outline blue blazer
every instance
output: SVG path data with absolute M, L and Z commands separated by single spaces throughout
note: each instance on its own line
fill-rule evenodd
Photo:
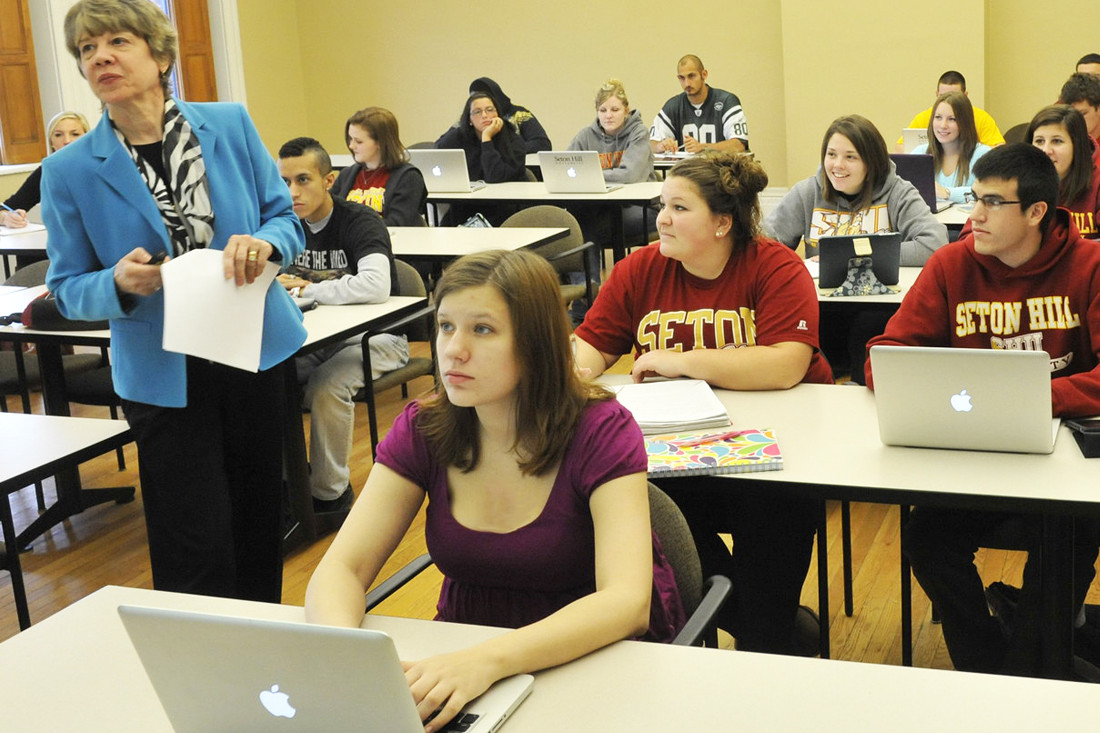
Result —
M 151 253 L 172 252 L 169 236 L 152 194 L 105 116 L 91 133 L 43 160 L 42 213 L 48 232 L 48 288 L 56 295 L 61 313 L 70 318 L 84 320 L 110 319 L 112 346 L 112 375 L 117 393 L 127 400 L 168 407 L 186 406 L 186 356 L 162 349 L 164 300 L 160 291 L 148 297 L 134 296 L 137 305 L 125 311 L 114 286 L 113 269 L 116 262 L 139 245 Z M 272 244 L 284 264 L 291 264 L 304 247 L 304 235 L 286 186 L 244 108 L 236 104 L 191 104 L 176 100 L 178 108 L 191 125 L 201 147 L 215 220 L 211 249 L 224 249 L 230 235 L 249 234 Z M 276 280 L 266 293 L 260 369 L 268 369 L 294 354 L 307 337 L 300 310 Z

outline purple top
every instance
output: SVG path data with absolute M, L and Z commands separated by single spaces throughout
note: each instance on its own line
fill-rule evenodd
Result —
M 378 461 L 425 489 L 429 495 L 425 532 L 429 552 L 445 578 L 437 608 L 439 620 L 517 628 L 537 621 L 595 590 L 594 533 L 588 502 L 594 489 L 618 477 L 646 471 L 647 462 L 641 433 L 630 413 L 614 400 L 590 404 L 583 412 L 572 441 L 559 468 L 546 505 L 536 520 L 510 533 L 479 532 L 465 527 L 452 517 L 445 466 L 435 461 L 423 436 L 414 429 L 419 406 L 415 401 L 408 405 L 378 447 Z M 684 613 L 671 568 L 654 535 L 654 590 L 648 639 L 669 642 L 684 623 Z

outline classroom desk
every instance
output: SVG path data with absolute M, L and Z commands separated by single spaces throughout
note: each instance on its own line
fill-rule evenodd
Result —
M 63 469 L 73 470 L 82 462 L 131 442 L 129 427 L 124 421 L 0 413 L 0 502 L 0 523 L 6 544 L 2 549 L 6 554 L 13 590 L 17 598 L 25 597 L 18 547 L 22 545 L 15 533 L 8 495 L 26 486 L 54 475 Z M 24 603 L 17 601 L 16 606 L 21 630 L 30 626 L 29 613 Z M 59 494 L 59 503 L 64 498 Z M 85 490 L 85 494 L 96 490 Z M 52 506 L 47 512 L 55 511 Z
M 625 206 L 638 205 L 647 210 L 658 202 L 662 184 L 658 182 L 645 182 L 626 184 L 612 191 L 604 193 L 549 193 L 542 182 L 508 182 L 487 185 L 476 191 L 465 193 L 428 193 L 428 203 L 437 204 L 468 204 L 480 202 L 506 202 L 529 206 L 540 204 L 580 206 L 598 206 L 612 204 L 614 238 L 613 247 L 615 261 L 622 260 L 626 252 L 622 210 Z
M 840 307 L 849 306 L 862 306 L 873 304 L 895 307 L 900 304 L 922 270 L 920 267 L 900 267 L 898 284 L 900 288 L 898 292 L 880 295 L 837 297 L 832 297 L 818 289 L 818 299 L 820 304 Z M 812 277 L 816 272 L 816 263 L 811 263 L 815 266 L 810 268 Z M 813 278 L 817 286 L 817 277 Z M 812 261 L 807 260 L 808 267 Z
M 305 314 L 306 340 L 298 353 L 302 354 L 365 332 L 381 328 L 426 304 L 425 298 L 394 296 L 384 303 L 334 306 L 319 306 Z M 285 454 L 292 506 L 299 523 L 288 539 L 288 547 L 300 541 L 311 541 L 330 528 L 324 520 L 318 521 L 313 512 L 308 479 L 308 465 L 302 421 L 297 377 L 292 358 L 286 364 L 286 382 L 288 393 L 287 437 Z M 39 331 L 13 326 L 0 326 L 0 341 L 33 342 L 37 344 L 43 385 L 43 403 L 46 414 L 65 416 L 70 414 L 65 388 L 60 346 L 66 344 L 103 347 L 110 345 L 110 332 L 106 330 L 88 331 Z M 75 510 L 61 516 L 48 513 L 39 517 L 19 536 L 22 545 L 53 524 L 96 503 L 111 500 L 127 500 L 133 496 L 133 487 L 120 490 L 129 494 L 111 495 L 109 489 L 98 489 L 94 495 L 80 489 L 78 473 L 70 470 L 58 474 L 58 493 L 67 497 L 60 511 Z M 13 295 L 0 297 L 0 313 L 6 303 L 26 300 L 45 286 L 40 286 Z
M 972 204 L 956 204 L 934 214 L 935 219 L 947 226 L 954 226 L 960 228 L 965 225 L 969 218 L 972 208 Z
M 47 231 L 38 224 L 24 229 L 16 229 L 0 228 L 0 258 L 3 262 L 4 280 L 12 275 L 8 256 L 32 255 L 45 256 L 47 243 Z
M 1094 725 L 1099 691 L 1088 684 L 845 662 L 622 641 L 568 664 L 535 673 L 534 690 L 501 729 L 505 733 L 640 731 L 697 731 L 732 727 L 744 731 L 848 730 L 889 730 L 904 733 L 932 730 L 1088 730 Z M 169 725 L 117 615 L 117 606 L 124 603 L 290 621 L 304 620 L 302 608 L 107 586 L 0 644 L 0 688 L 6 692 L 1 721 L 10 730 L 169 731 Z M 462 648 L 505 632 L 495 628 L 369 615 L 362 626 L 391 634 L 401 658 L 409 660 Z
M 16 325 L 0 326 L 0 341 L 15 343 L 17 348 L 24 343 L 35 343 L 40 368 L 44 410 L 47 415 L 65 417 L 71 415 L 64 387 L 64 374 L 61 348 L 63 344 L 98 347 L 109 346 L 110 335 L 108 330 L 78 331 L 37 331 Z M 40 515 L 18 535 L 18 546 L 24 547 L 52 526 L 92 506 L 110 501 L 124 503 L 132 500 L 135 492 L 132 486 L 88 490 L 81 487 L 78 471 L 72 466 L 63 466 L 55 474 L 58 501 Z M 21 312 L 28 303 L 46 290 L 46 285 L 25 288 L 0 296 L 0 314 Z
M 654 155 L 654 169 L 663 171 L 669 169 L 681 160 L 691 155 L 681 155 L 677 156 L 663 155 Z M 528 153 L 525 157 L 525 166 L 530 169 L 535 170 L 540 170 L 541 166 L 538 153 Z M 567 152 L 565 151 L 553 151 L 556 152 Z
M 569 229 L 561 227 L 506 227 L 484 228 L 460 227 L 388 227 L 394 257 L 409 261 L 425 261 L 435 264 L 449 261 L 468 254 L 494 249 L 516 250 L 536 247 L 568 236 Z
M 818 498 L 1036 513 L 1043 516 L 1042 591 L 1047 606 L 1043 609 L 1044 649 L 1043 667 L 1045 675 L 1061 678 L 1069 676 L 1072 665 L 1072 623 L 1077 610 L 1073 605 L 1071 556 L 1072 518 L 1075 514 L 1100 515 L 1100 494 L 1096 490 L 1097 464 L 1083 457 L 1067 427 L 1062 427 L 1053 454 L 1037 455 L 884 446 L 879 439 L 874 394 L 864 387 L 800 384 L 790 390 L 758 392 L 715 391 L 728 410 L 735 428 L 775 428 L 785 465 L 781 471 L 731 475 L 730 479 L 749 478 L 757 488 L 776 481 Z M 610 384 L 625 383 L 629 375 L 606 375 L 600 379 Z

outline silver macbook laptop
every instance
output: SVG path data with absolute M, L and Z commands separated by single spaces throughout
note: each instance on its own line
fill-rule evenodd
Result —
M 608 185 L 605 181 L 598 153 L 594 151 L 552 151 L 539 153 L 539 162 L 543 178 L 547 191 L 551 193 L 604 193 L 620 188 L 619 184 Z
M 927 128 L 904 128 L 902 132 L 903 146 L 904 153 L 912 153 L 914 149 L 927 143 Z
M 411 163 L 421 171 L 428 193 L 466 193 L 483 188 L 486 184 L 482 181 L 470 182 L 465 153 L 463 149 L 447 149 L 415 148 L 407 150 Z
M 1060 420 L 1052 417 L 1050 357 L 1046 352 L 979 349 L 887 346 L 878 345 L 870 349 L 880 436 L 883 443 L 889 445 L 1027 453 L 1049 453 L 1053 451 Z
M 173 728 L 179 733 L 219 731 L 376 731 L 380 733 L 422 733 L 423 729 L 391 637 L 381 632 L 122 605 L 117 610 Z M 499 681 L 456 716 L 454 730 L 484 733 L 494 732 L 531 691 L 532 676 L 520 675 Z

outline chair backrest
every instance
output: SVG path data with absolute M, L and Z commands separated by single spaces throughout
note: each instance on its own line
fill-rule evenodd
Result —
M 525 182 L 538 182 L 538 178 L 534 172 L 529 168 L 525 168 Z
M 686 520 L 672 499 L 652 483 L 648 483 L 648 492 L 652 527 L 673 570 L 686 614 L 690 617 L 701 602 L 703 589 L 703 581 L 701 563 L 691 531 Z
M 418 271 L 409 264 L 399 259 L 395 259 L 398 281 L 398 295 L 405 296 L 426 297 L 427 293 L 425 285 Z M 410 341 L 431 341 L 432 337 L 431 333 L 430 316 L 410 323 L 405 330 L 405 334 Z
M 434 148 L 434 142 L 430 141 L 420 141 L 407 146 L 407 149 L 429 149 Z
M 22 267 L 10 276 L 3 284 L 7 285 L 25 287 L 31 287 L 44 284 L 49 264 L 49 260 L 41 260 Z
M 1011 143 L 1024 142 L 1029 123 L 1020 123 L 1006 130 L 1003 136 L 1005 139 L 1006 143 Z
M 533 251 L 548 258 L 581 245 L 584 241 L 580 226 L 572 214 L 562 208 L 549 205 L 538 205 L 520 210 L 505 220 L 500 226 L 505 227 L 566 227 L 570 230 L 567 236 L 539 247 Z M 558 273 L 584 272 L 583 252 L 576 255 L 553 261 L 552 263 Z

